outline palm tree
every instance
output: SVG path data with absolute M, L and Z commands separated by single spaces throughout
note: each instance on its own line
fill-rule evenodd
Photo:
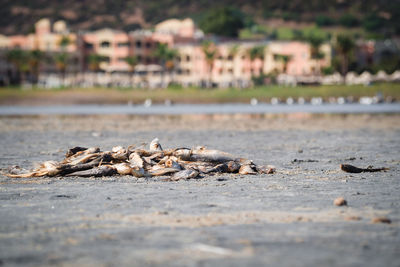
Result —
M 42 51 L 35 49 L 37 50 L 34 50 L 30 51 L 29 56 L 29 63 L 30 69 L 33 75 L 34 79 L 34 80 L 37 84 L 38 80 L 40 71 L 40 65 L 44 58 L 44 54 Z
M 92 72 L 96 72 L 100 71 L 100 65 L 105 59 L 106 61 L 106 57 L 98 54 L 93 53 L 88 56 L 88 60 L 89 66 L 88 64 L 89 70 L 91 70 Z M 97 84 L 97 76 L 95 76 L 95 84 Z
M 96 72 L 100 71 L 100 66 L 101 62 L 105 60 L 105 57 L 98 54 L 93 53 L 88 56 L 88 61 L 89 65 L 88 66 L 90 71 Z
M 212 70 L 216 56 L 217 56 L 217 49 L 214 43 L 210 41 L 204 41 L 202 45 L 202 50 L 205 56 L 205 60 L 208 68 L 209 74 L 209 78 L 208 85 L 206 86 L 210 86 L 211 82 Z
M 233 61 L 238 53 L 239 53 L 239 48 L 240 48 L 238 44 L 236 44 L 232 45 L 229 49 L 228 60 L 229 58 Z M 234 70 L 233 68 L 231 75 L 232 73 L 232 83 L 234 82 L 235 78 Z M 232 65 L 235 66 L 235 64 Z
M 316 60 L 317 66 L 317 74 L 320 74 L 320 60 L 324 58 L 326 56 L 320 50 L 321 45 L 323 44 L 324 40 L 323 38 L 317 35 L 312 35 L 307 38 L 307 39 L 310 45 L 310 50 L 311 58 L 315 60 Z
M 262 46 L 257 46 L 253 47 L 248 50 L 248 55 L 251 61 L 252 62 L 256 60 L 257 59 L 264 60 L 264 54 L 265 46 L 260 45 Z M 258 71 L 261 73 L 262 73 L 262 68 Z
M 291 55 L 277 54 L 275 54 L 274 57 L 275 60 L 280 61 L 283 63 L 283 73 L 286 73 L 287 71 L 287 67 L 289 62 L 291 61 L 292 57 Z
M 28 60 L 28 56 L 27 52 L 17 48 L 11 50 L 7 52 L 6 57 L 7 61 L 14 65 L 16 69 L 17 73 L 18 80 L 22 83 L 25 81 L 25 73 L 30 70 L 29 69 Z
M 163 69 L 162 74 L 162 85 L 164 85 L 164 73 L 167 72 L 171 74 L 173 69 L 174 69 L 175 65 L 174 61 L 178 54 L 177 50 L 173 49 L 169 49 L 168 44 L 160 43 L 158 43 L 153 55 L 159 60 Z
M 352 38 L 346 35 L 338 35 L 336 41 L 336 49 L 341 57 L 341 73 L 343 77 L 347 74 L 349 61 L 350 56 L 355 46 L 355 44 Z
M 67 46 L 71 43 L 71 41 L 69 37 L 65 35 L 64 35 L 59 42 L 59 44 L 61 48 L 62 51 L 65 51 Z
M 68 36 L 64 35 L 60 40 L 59 43 L 60 48 L 61 46 L 61 53 L 55 55 L 55 59 L 56 67 L 59 71 L 61 75 L 62 79 L 62 83 L 64 86 L 66 72 L 68 64 L 69 58 L 69 56 L 66 51 L 67 49 L 67 47 L 70 43 L 70 39 Z
M 138 63 L 138 57 L 136 56 L 129 56 L 125 58 L 125 61 L 130 67 L 131 76 L 133 77 L 134 71 L 135 68 Z
M 66 69 L 68 64 L 69 56 L 67 53 L 63 52 L 62 53 L 56 54 L 54 60 L 55 58 L 56 67 L 59 71 L 62 78 L 62 84 L 64 85 Z

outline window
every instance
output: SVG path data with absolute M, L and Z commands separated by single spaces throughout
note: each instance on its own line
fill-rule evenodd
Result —
M 137 41 L 136 44 L 136 48 L 141 48 L 142 46 L 142 42 L 141 41 Z
M 93 44 L 88 42 L 84 42 L 84 45 L 85 49 L 93 49 Z
M 186 61 L 189 62 L 191 60 L 190 55 L 186 55 Z
M 125 57 L 119 57 L 118 60 L 120 62 L 126 62 Z
M 129 42 L 121 42 L 116 45 L 119 47 L 129 47 Z
M 151 42 L 146 42 L 145 46 L 147 47 L 145 48 L 151 48 L 152 46 Z
M 227 59 L 230 61 L 232 61 L 233 60 L 233 56 L 231 55 L 229 55 Z
M 101 42 L 100 46 L 103 48 L 104 48 L 110 47 L 110 42 L 108 41 L 105 41 Z

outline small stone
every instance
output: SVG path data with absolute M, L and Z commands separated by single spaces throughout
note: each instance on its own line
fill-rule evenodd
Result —
M 339 206 L 347 206 L 347 202 L 343 197 L 339 197 L 334 200 L 334 205 Z
M 372 219 L 372 223 L 383 223 L 390 224 L 391 222 L 391 220 L 389 218 L 385 217 L 376 217 Z
M 361 220 L 361 217 L 357 216 L 351 216 L 344 218 L 349 221 L 357 221 Z

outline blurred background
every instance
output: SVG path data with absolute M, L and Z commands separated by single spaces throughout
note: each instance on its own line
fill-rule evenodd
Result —
M 330 103 L 335 104 L 353 103 L 370 104 L 396 101 L 400 95 L 400 5 L 398 1 L 325 0 L 301 1 L 281 1 L 275 0 L 255 1 L 226 0 L 217 2 L 208 0 L 196 1 L 179 0 L 141 1 L 114 1 L 98 0 L 92 1 L 2 0 L 0 6 L 0 105 L 27 104 L 143 104 L 149 107 L 153 104 L 196 103 L 225 103 L 240 102 L 255 105 L 259 103 L 312 104 Z

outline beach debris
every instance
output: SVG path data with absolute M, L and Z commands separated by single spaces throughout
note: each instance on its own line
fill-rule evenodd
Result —
M 355 166 L 348 164 L 341 164 L 340 166 L 341 170 L 342 170 L 349 173 L 354 173 L 371 172 L 377 172 L 390 170 L 387 168 L 383 168 L 385 167 L 379 168 L 374 168 L 371 166 L 370 166 L 366 168 L 359 168 Z
M 333 205 L 340 206 L 347 206 L 347 202 L 343 197 L 339 197 L 335 199 L 333 203 L 335 204 Z
M 78 146 L 67 150 L 64 160 L 59 162 L 55 161 L 46 161 L 42 163 L 36 168 L 31 171 L 24 170 L 17 166 L 10 167 L 6 176 L 13 178 L 32 178 L 30 177 L 59 176 L 98 177 L 118 175 L 130 175 L 138 178 L 145 177 L 149 177 L 170 176 L 164 180 L 174 181 L 201 178 L 205 175 L 219 173 L 258 174 L 271 174 L 275 172 L 274 166 L 265 166 L 257 165 L 251 160 L 234 156 L 234 155 L 221 151 L 207 148 L 200 146 L 193 148 L 185 148 L 163 149 L 157 137 L 151 141 L 148 150 L 141 146 L 130 145 L 126 148 L 119 146 L 115 146 L 109 151 L 102 151 L 97 147 L 86 148 Z
M 373 224 L 374 223 L 383 223 L 390 224 L 391 222 L 391 220 L 389 218 L 385 217 L 376 217 L 371 220 Z
M 315 162 L 319 162 L 319 160 L 309 159 L 304 159 L 306 160 L 300 159 L 296 159 L 296 158 L 290 162 L 293 163 L 300 163 L 311 162 L 309 163 Z

